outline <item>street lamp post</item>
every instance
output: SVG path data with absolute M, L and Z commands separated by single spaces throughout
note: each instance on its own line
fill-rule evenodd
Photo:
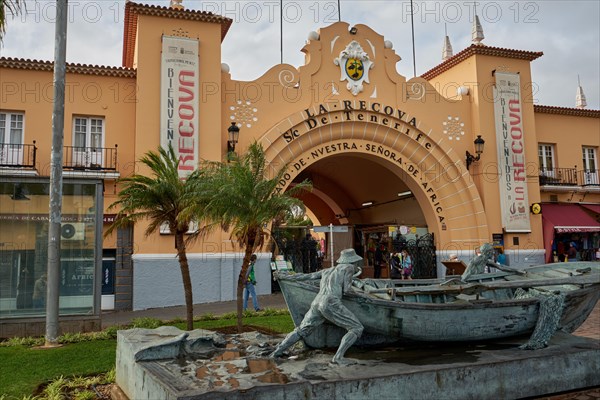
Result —
M 232 122 L 228 129 L 227 153 L 227 159 L 229 163 L 229 161 L 231 157 L 235 152 L 235 148 L 239 138 L 240 129 L 237 125 L 236 122 Z
M 471 163 L 472 165 L 472 163 L 480 160 L 480 157 L 483 152 L 485 141 L 481 137 L 481 135 L 477 135 L 477 137 L 474 141 L 475 149 L 476 156 L 474 156 L 468 151 L 466 151 L 466 166 L 468 170 Z

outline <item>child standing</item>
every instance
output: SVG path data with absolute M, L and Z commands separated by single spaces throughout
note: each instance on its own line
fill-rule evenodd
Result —
M 412 280 L 412 272 L 413 268 L 412 264 L 412 260 L 406 249 L 402 249 L 402 277 L 403 281 L 405 279 Z

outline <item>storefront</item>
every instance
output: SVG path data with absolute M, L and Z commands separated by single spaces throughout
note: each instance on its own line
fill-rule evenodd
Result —
M 241 153 L 255 140 L 263 146 L 269 166 L 287 168 L 276 190 L 283 191 L 308 178 L 314 189 L 300 197 L 314 226 L 346 227 L 333 242 L 356 248 L 372 266 L 371 241 L 387 246 L 386 252 L 407 247 L 415 259 L 425 259 L 421 277 L 444 276 L 443 261 L 452 253 L 467 262 L 482 243 L 497 242 L 515 268 L 549 261 L 554 241 L 578 240 L 582 251 L 593 248 L 597 237 L 597 206 L 600 202 L 597 161 L 600 144 L 600 111 L 535 105 L 531 64 L 544 54 L 538 51 L 508 49 L 474 43 L 418 77 L 406 78 L 396 71 L 406 44 L 398 48 L 372 27 L 338 22 L 307 34 L 305 66 L 276 64 L 254 81 L 239 81 L 221 59 L 221 47 L 233 20 L 201 11 L 136 4 L 130 1 L 125 4 L 122 67 L 67 65 L 67 81 L 73 85 L 65 106 L 65 173 L 74 183 L 95 188 L 65 197 L 65 223 L 70 223 L 64 243 L 62 306 L 66 313 L 99 313 L 101 294 L 106 308 L 135 309 L 181 305 L 185 301 L 172 237 L 167 233 L 145 236 L 145 222 L 102 238 L 110 205 L 118 199 L 119 179 L 141 171 L 137 159 L 162 145 L 173 144 L 179 156 L 181 177 L 197 166 L 199 160 L 226 161 L 232 146 Z M 4 191 L 1 206 L 1 318 L 42 314 L 32 306 L 35 282 L 43 273 L 44 216 L 48 212 L 44 189 L 18 188 L 28 173 L 33 183 L 46 187 L 51 143 L 46 133 L 52 102 L 24 102 L 27 85 L 52 86 L 52 62 L 0 58 L 0 79 L 7 89 L 0 105 L 1 122 L 13 124 L 20 153 L 0 161 L 0 180 Z M 228 233 L 217 230 L 188 248 L 195 303 L 233 300 L 242 257 Z M 257 266 L 258 294 L 270 293 L 271 248 L 261 249 Z M 563 232 L 569 225 L 553 210 L 555 202 L 588 217 L 579 221 L 575 231 Z M 240 129 L 234 143 L 228 135 L 232 122 Z M 97 88 L 98 97 L 89 102 L 89 87 Z M 543 204 L 541 213 L 531 211 L 532 204 Z M 327 260 L 335 259 L 342 247 L 336 247 Z M 255 54 L 246 49 L 250 61 Z
M 3 179 L 0 185 L 0 219 L 2 226 L 0 233 L 0 316 L 2 320 L 0 338 L 13 330 L 19 330 L 26 324 L 25 332 L 38 333 L 46 331 L 43 322 L 35 322 L 37 318 L 45 316 L 46 283 L 48 260 L 48 228 L 49 180 L 41 178 L 22 178 L 18 179 Z M 101 233 L 96 222 L 101 219 L 102 185 L 99 181 L 78 181 L 66 180 L 63 189 L 63 201 L 61 233 L 61 263 L 59 295 L 59 316 L 79 320 L 85 315 L 83 324 L 99 326 L 100 303 L 99 291 L 99 256 L 101 252 Z
M 586 261 L 595 261 L 600 259 L 600 214 L 599 205 L 595 204 L 557 204 L 547 203 L 542 205 L 544 234 L 544 240 L 548 262 L 564 261 L 569 248 L 572 242 L 577 251 L 577 260 Z

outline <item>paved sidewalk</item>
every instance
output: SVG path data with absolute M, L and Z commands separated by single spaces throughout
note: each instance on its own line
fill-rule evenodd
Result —
M 186 310 L 185 306 L 171 307 L 159 308 L 137 311 L 111 311 L 102 313 L 102 329 L 116 325 L 128 325 L 134 318 L 147 317 L 156 318 L 162 320 L 172 320 L 176 318 L 186 319 Z M 236 301 L 228 301 L 226 302 L 219 302 L 200 304 L 194 305 L 194 316 L 209 314 L 219 315 L 231 312 L 235 312 L 237 305 Z M 258 295 L 259 304 L 262 309 L 268 308 L 275 309 L 287 309 L 282 293 L 276 293 L 269 295 Z
M 573 333 L 574 335 L 588 337 L 593 339 L 600 340 L 600 302 L 596 304 L 594 309 L 590 315 L 582 325 Z

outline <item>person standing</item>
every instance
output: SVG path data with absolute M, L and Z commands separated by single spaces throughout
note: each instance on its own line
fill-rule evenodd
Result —
M 381 278 L 381 273 L 382 267 L 386 265 L 386 247 L 385 245 L 382 241 L 377 247 L 377 248 L 375 252 L 374 271 L 374 278 L 377 279 Z
M 32 299 L 34 308 L 45 308 L 45 301 L 47 289 L 47 274 L 42 274 L 39 279 L 35 281 Z
M 246 273 L 246 279 L 244 292 L 243 297 L 243 309 L 246 310 L 248 303 L 248 297 L 251 296 L 253 304 L 255 311 L 260 311 L 258 300 L 256 293 L 255 287 L 256 283 L 254 267 L 255 262 L 258 257 L 253 253 L 250 260 L 250 264 Z
M 399 253 L 393 253 L 390 257 L 390 275 L 392 279 L 401 279 L 402 277 L 402 271 L 400 255 Z
M 498 248 L 497 251 L 496 262 L 502 265 L 507 265 L 507 259 L 502 248 Z
M 570 244 L 569 248 L 567 252 L 568 262 L 573 262 L 577 261 L 577 250 L 575 242 L 570 242 Z
M 413 269 L 412 260 L 407 250 L 403 248 L 402 253 L 402 277 L 403 281 L 405 279 L 412 280 L 412 273 Z

